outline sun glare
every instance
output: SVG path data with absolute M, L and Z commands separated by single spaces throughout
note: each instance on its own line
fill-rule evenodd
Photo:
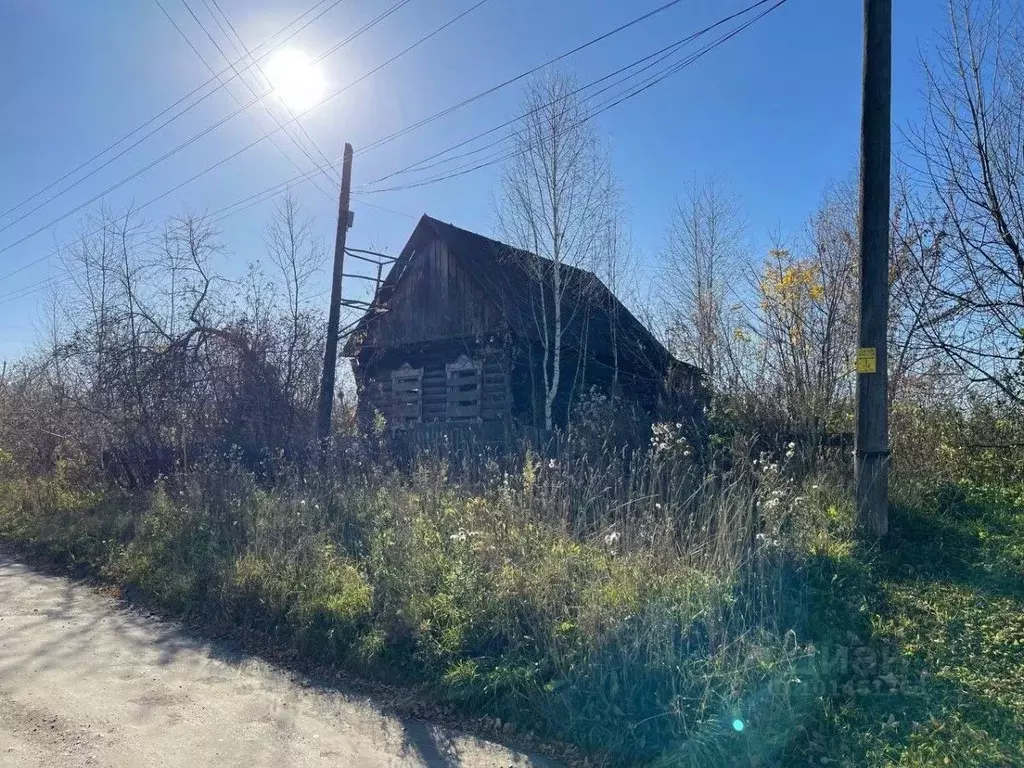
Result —
M 309 109 L 319 103 L 323 97 L 326 87 L 325 79 L 307 54 L 295 49 L 286 49 L 274 56 L 265 68 L 266 75 L 276 96 L 290 109 L 300 111 Z

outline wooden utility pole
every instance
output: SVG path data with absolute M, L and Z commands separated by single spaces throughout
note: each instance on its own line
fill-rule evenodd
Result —
M 859 343 L 856 360 L 857 380 L 857 410 L 855 471 L 858 518 L 866 533 L 876 537 L 884 536 L 888 528 L 888 476 L 889 470 L 887 340 L 889 293 L 890 162 L 891 146 L 891 0 L 865 0 L 863 94 L 860 182 L 860 294 Z
M 335 383 L 342 289 L 342 280 L 347 232 L 352 223 L 352 215 L 350 209 L 350 192 L 353 151 L 351 145 L 346 142 L 344 150 L 342 176 L 336 237 L 327 335 L 318 408 L 317 429 L 317 439 L 322 442 L 331 436 L 331 422 L 335 388 Z

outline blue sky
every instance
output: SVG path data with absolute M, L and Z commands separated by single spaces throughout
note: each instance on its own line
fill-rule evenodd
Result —
M 754 247 L 764 248 L 770 232 L 797 233 L 831 180 L 850 178 L 857 165 L 862 32 L 860 0 L 790 0 L 780 9 L 682 72 L 596 119 L 597 128 L 606 141 L 629 209 L 634 242 L 654 270 L 672 201 L 688 180 L 710 174 L 725 180 L 742 199 Z M 203 83 L 211 75 L 152 0 L 3 0 L 0 4 L 0 74 L 4 86 L 0 124 L 0 212 L 14 206 Z M 304 117 L 301 124 L 333 160 L 347 139 L 358 149 L 660 5 L 658 0 L 491 0 L 427 43 Z M 45 290 L 11 298 L 59 273 L 59 259 L 44 257 L 73 237 L 89 207 L 13 247 L 9 247 L 235 110 L 252 95 L 237 81 L 67 193 L 0 234 L 0 276 L 41 260 L 0 283 L 0 359 L 18 356 L 33 341 Z M 357 220 L 349 245 L 398 251 L 421 212 L 485 233 L 492 232 L 498 168 L 492 167 L 439 184 L 354 199 Z M 561 64 L 585 83 L 749 4 L 751 0 L 687 0 Z M 513 117 L 522 92 L 514 85 L 356 159 L 353 178 L 356 187 Z M 471 0 L 414 0 L 319 64 L 332 91 L 347 84 L 476 2 Z M 297 175 L 295 168 L 266 140 L 145 210 L 145 219 L 155 222 L 184 210 L 212 211 Z M 274 125 L 257 105 L 104 198 L 111 210 L 142 204 L 259 137 Z M 895 1 L 893 118 L 898 127 L 916 119 L 922 108 L 920 58 L 947 17 L 942 0 Z M 219 0 L 220 6 L 252 48 L 313 5 L 315 0 Z M 392 5 L 392 0 L 346 0 L 287 43 L 316 56 Z M 232 275 L 263 251 L 261 236 L 270 209 L 269 201 L 221 222 L 221 269 Z M 295 193 L 328 243 L 332 241 L 336 201 L 304 183 Z M 160 0 L 208 60 L 219 69 L 224 64 L 180 0 Z M 226 49 L 231 50 L 200 0 L 188 2 Z M 305 171 L 311 164 L 281 135 L 279 142 Z

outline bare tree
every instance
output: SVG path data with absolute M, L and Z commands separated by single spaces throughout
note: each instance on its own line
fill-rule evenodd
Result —
M 943 302 L 935 287 L 941 282 L 939 273 L 942 268 L 942 237 L 936 221 L 915 196 L 909 183 L 901 179 L 895 186 L 890 255 L 889 368 L 889 391 L 890 405 L 913 400 L 922 394 L 934 392 L 938 378 L 961 378 L 950 365 L 948 357 L 933 340 L 942 334 L 942 326 L 951 321 L 953 316 L 944 317 L 934 311 Z
M 523 118 L 513 135 L 514 150 L 505 167 L 497 219 L 508 243 L 535 255 L 530 265 L 535 289 L 534 315 L 543 355 L 544 427 L 552 429 L 554 404 L 563 386 L 564 333 L 580 306 L 569 303 L 572 282 L 580 277 L 572 269 L 592 267 L 601 246 L 606 242 L 606 232 L 614 212 L 614 185 L 609 163 L 570 76 L 555 74 L 530 82 L 523 100 Z
M 934 215 L 919 217 L 932 229 L 924 256 L 924 271 L 933 299 L 923 331 L 967 379 L 1014 401 L 1024 402 L 1021 363 L 1024 321 L 1024 152 L 1024 55 L 1020 7 L 988 0 L 951 0 L 949 28 L 932 61 L 925 64 L 928 101 L 925 122 L 913 136 L 914 149 L 919 154 Z
M 19 402 L 19 453 L 41 467 L 76 466 L 102 470 L 105 480 L 135 485 L 232 451 L 255 463 L 280 450 L 299 455 L 312 435 L 324 319 L 310 307 L 311 277 L 321 250 L 300 221 L 294 201 L 284 201 L 268 232 L 271 257 L 282 273 L 276 287 L 255 267 L 246 281 L 227 281 L 214 271 L 220 244 L 216 233 L 202 215 L 170 218 L 161 228 L 144 224 L 129 213 L 117 216 L 102 210 L 83 223 L 83 235 L 60 251 L 68 277 L 61 284 L 40 353 L 17 370 L 16 385 L 0 381 L 0 407 L 13 398 Z
M 314 236 L 309 219 L 302 216 L 297 200 L 289 191 L 278 200 L 274 214 L 267 228 L 264 238 L 269 258 L 280 274 L 286 302 L 283 319 L 286 327 L 285 356 L 281 364 L 283 371 L 283 385 L 286 391 L 294 396 L 298 382 L 311 374 L 307 368 L 310 361 L 310 344 L 319 345 L 320 340 L 316 333 L 311 292 L 312 283 L 325 262 L 325 252 L 322 241 Z M 311 373 L 317 376 L 318 370 Z
M 671 214 L 663 263 L 661 286 L 670 345 L 677 354 L 691 361 L 705 372 L 709 382 L 718 389 L 734 389 L 740 374 L 730 346 L 736 329 L 744 323 L 739 316 L 742 305 L 742 281 L 735 278 L 744 271 L 744 225 L 738 199 L 719 182 L 710 178 L 701 182 L 693 181 L 676 202 Z
M 213 233 L 200 217 L 183 217 L 167 223 L 160 237 L 152 237 L 152 229 L 137 221 L 130 212 L 118 217 L 103 211 L 90 221 L 89 234 L 81 237 L 62 253 L 71 284 L 61 297 L 63 331 L 52 343 L 52 369 L 59 377 L 58 390 L 65 390 L 82 422 L 92 424 L 88 447 L 102 456 L 101 462 L 113 461 L 134 481 L 167 468 L 176 448 L 184 443 L 187 425 L 210 424 L 217 378 L 209 375 L 209 339 L 221 332 L 222 314 L 217 310 L 211 259 L 217 247 Z
M 619 302 L 636 304 L 638 293 L 637 273 L 639 266 L 634 248 L 624 223 L 624 216 L 621 212 L 611 217 L 604 231 L 605 239 L 598 249 L 593 267 L 596 274 L 610 291 L 605 298 L 607 305 L 602 308 L 608 319 L 613 364 L 612 381 L 612 392 L 618 394 L 619 389 L 620 359 L 619 355 L 621 322 Z

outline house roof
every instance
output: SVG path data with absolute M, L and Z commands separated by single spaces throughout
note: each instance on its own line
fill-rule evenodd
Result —
M 406 273 L 409 263 L 421 246 L 435 238 L 443 241 L 451 253 L 500 304 L 512 329 L 530 337 L 539 338 L 541 328 L 536 273 L 554 268 L 554 262 L 498 241 L 424 215 L 418 223 L 405 247 L 378 291 L 373 303 L 375 307 L 385 306 Z M 562 264 L 561 273 L 565 285 L 563 293 L 563 343 L 572 349 L 610 350 L 614 339 L 618 347 L 620 359 L 664 370 L 673 359 L 669 352 L 594 273 Z M 346 354 L 353 355 L 358 350 L 360 332 L 372 323 L 375 314 L 372 308 L 359 323 L 346 345 Z M 549 300 L 548 313 L 553 312 L 553 303 Z

